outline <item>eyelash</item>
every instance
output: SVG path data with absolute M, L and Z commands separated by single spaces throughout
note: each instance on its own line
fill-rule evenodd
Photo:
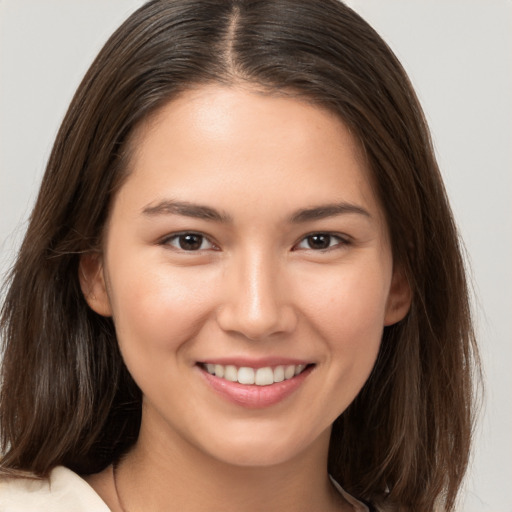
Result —
M 177 251 L 193 253 L 208 250 L 219 250 L 218 246 L 205 235 L 200 232 L 186 232 L 176 233 L 161 240 L 159 245 L 170 246 Z M 293 246 L 292 250 L 310 250 L 316 252 L 325 252 L 350 245 L 350 240 L 338 234 L 334 234 L 329 232 L 314 232 L 304 236 Z M 323 238 L 327 239 L 327 247 L 314 248 L 310 247 L 299 247 L 304 243 L 311 243 L 316 238 Z M 199 243 L 199 247 L 186 249 L 183 245 L 185 237 L 196 237 L 196 244 Z M 206 248 L 202 247 L 205 242 L 211 246 Z M 334 240 L 337 243 L 331 244 Z M 174 241 L 178 245 L 173 245 Z

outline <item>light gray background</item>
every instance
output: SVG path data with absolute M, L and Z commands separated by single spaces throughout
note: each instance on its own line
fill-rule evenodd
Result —
M 474 278 L 477 299 L 475 305 L 487 386 L 486 399 L 476 438 L 476 448 L 460 512 L 512 512 L 512 371 L 512 209 L 510 205 L 512 188 L 512 0 L 351 0 L 350 4 L 367 19 L 388 42 L 406 67 L 421 99 L 431 126 L 436 149 L 453 207 L 465 241 Z M 0 272 L 5 273 L 19 244 L 56 131 L 74 91 L 88 66 L 107 37 L 135 7 L 142 4 L 142 0 L 0 0 Z

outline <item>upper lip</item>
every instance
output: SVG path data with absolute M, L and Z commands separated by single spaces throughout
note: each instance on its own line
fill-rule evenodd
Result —
M 282 366 L 291 365 L 307 365 L 312 364 L 311 360 L 283 357 L 248 358 L 242 357 L 215 357 L 205 359 L 198 362 L 200 364 L 217 364 L 225 366 L 232 365 L 239 368 L 242 367 L 247 367 L 257 369 L 257 368 Z

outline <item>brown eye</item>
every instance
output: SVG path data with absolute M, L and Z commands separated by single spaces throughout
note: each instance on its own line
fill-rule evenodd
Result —
M 164 240 L 164 245 L 169 245 L 176 249 L 184 251 L 190 252 L 209 249 L 213 249 L 213 244 L 204 236 L 200 234 L 196 233 L 183 233 L 175 235 Z
M 341 248 L 349 243 L 348 241 L 337 235 L 326 233 L 313 233 L 303 238 L 295 247 L 295 249 L 317 250 L 318 251 L 339 247 Z
M 185 250 L 192 251 L 200 249 L 204 238 L 200 235 L 192 234 L 185 234 L 187 235 L 182 235 L 178 237 L 179 245 L 181 249 Z
M 331 236 L 326 234 L 314 234 L 316 235 L 311 235 L 306 238 L 306 242 L 310 249 L 316 249 L 320 250 L 323 249 L 327 249 L 331 244 Z

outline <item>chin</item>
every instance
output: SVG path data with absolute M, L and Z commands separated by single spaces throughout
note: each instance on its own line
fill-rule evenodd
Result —
M 281 448 L 277 450 L 269 447 L 261 448 L 255 448 L 244 446 L 237 450 L 232 447 L 228 453 L 224 453 L 219 457 L 215 457 L 222 463 L 238 467 L 253 468 L 262 468 L 282 465 L 291 460 L 298 454 L 292 450 L 288 450 Z
M 220 462 L 238 467 L 259 468 L 282 465 L 304 455 L 315 446 L 317 451 L 319 444 L 325 443 L 325 452 L 327 452 L 330 435 L 330 428 L 319 436 L 298 436 L 294 440 L 289 430 L 284 430 L 273 436 L 263 432 L 259 435 L 229 437 L 210 448 L 210 454 Z

